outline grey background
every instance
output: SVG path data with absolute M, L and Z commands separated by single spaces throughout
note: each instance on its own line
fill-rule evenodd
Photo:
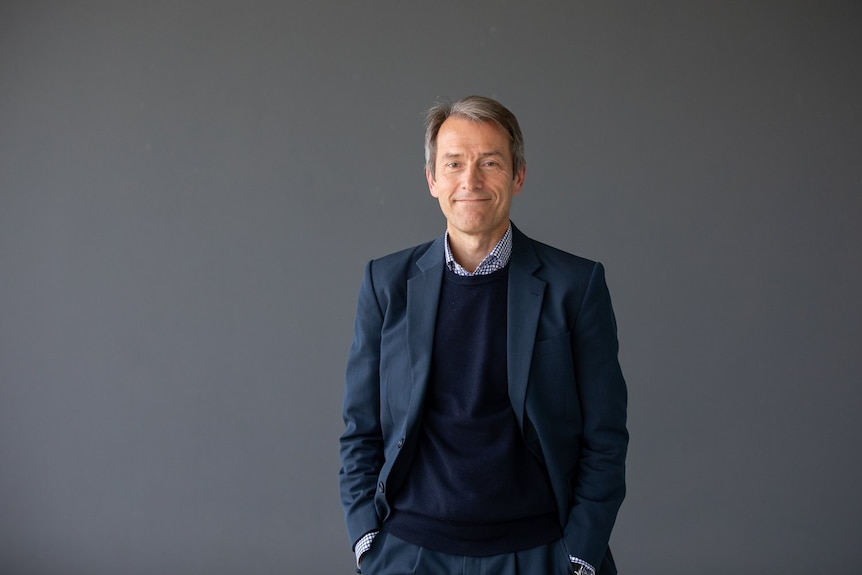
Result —
M 630 388 L 629 492 L 611 541 L 624 574 L 857 573 L 860 566 L 862 343 L 862 5 L 857 2 L 372 2 L 1 2 L 0 21 L 0 569 L 3 574 L 352 573 L 337 488 L 341 387 L 361 269 L 367 260 L 441 234 L 444 222 L 422 176 L 422 112 L 437 98 L 479 93 L 498 98 L 518 115 L 527 138 L 528 174 L 512 218 L 530 236 L 605 263 L 619 321 L 622 361 Z

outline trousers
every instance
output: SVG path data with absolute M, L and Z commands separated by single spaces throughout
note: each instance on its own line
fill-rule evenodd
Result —
M 571 575 L 573 571 L 564 545 L 562 540 L 525 550 L 485 557 L 475 557 L 452 555 L 434 551 L 412 544 L 383 531 L 376 536 L 371 548 L 362 556 L 361 575 Z

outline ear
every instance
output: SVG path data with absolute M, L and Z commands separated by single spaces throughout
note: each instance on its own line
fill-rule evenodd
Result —
M 438 198 L 439 194 L 436 189 L 436 182 L 433 176 L 430 171 L 426 166 L 425 171 L 426 179 L 428 183 L 430 193 L 433 197 Z
M 526 166 L 524 163 L 518 171 L 514 176 L 513 196 L 519 194 L 524 184 L 526 173 Z

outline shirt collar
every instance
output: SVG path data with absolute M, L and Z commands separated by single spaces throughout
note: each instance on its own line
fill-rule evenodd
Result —
M 480 275 L 486 275 L 504 268 L 509 262 L 511 256 L 512 246 L 512 226 L 510 222 L 505 234 L 491 251 L 482 261 L 473 273 L 469 272 L 455 260 L 452 254 L 449 241 L 448 230 L 445 235 L 445 255 L 447 267 L 457 275 L 463 276 Z

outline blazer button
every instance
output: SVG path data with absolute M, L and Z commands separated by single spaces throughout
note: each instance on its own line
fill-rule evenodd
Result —
M 380 493 L 384 493 L 385 491 L 385 487 L 383 482 L 379 482 L 378 485 L 378 489 Z
M 404 439 L 403 437 L 399 439 L 397 443 L 397 448 L 402 448 L 404 444 Z

